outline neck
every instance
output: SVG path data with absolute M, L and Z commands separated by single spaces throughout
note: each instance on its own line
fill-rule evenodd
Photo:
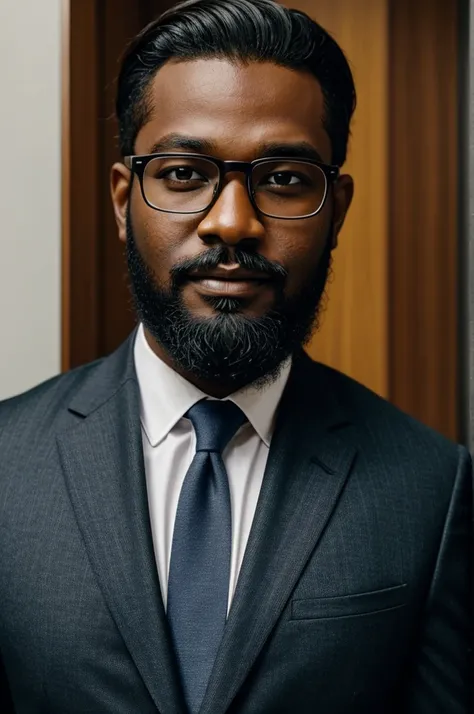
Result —
M 234 381 L 228 384 L 216 383 L 209 380 L 202 379 L 191 373 L 179 367 L 171 358 L 164 348 L 153 337 L 146 327 L 144 330 L 147 342 L 152 351 L 168 366 L 185 379 L 207 395 L 219 399 L 223 399 L 242 388 L 247 384 Z

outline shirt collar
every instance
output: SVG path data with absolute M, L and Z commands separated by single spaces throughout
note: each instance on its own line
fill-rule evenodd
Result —
M 152 447 L 160 443 L 177 423 L 194 404 L 205 398 L 211 398 L 168 366 L 154 353 L 147 342 L 142 323 L 137 331 L 134 349 L 134 359 L 140 393 L 142 426 Z M 277 379 L 262 389 L 249 385 L 229 395 L 228 399 L 234 402 L 244 413 L 261 439 L 269 447 L 274 427 L 276 411 L 288 379 L 291 367 L 291 357 L 284 364 Z

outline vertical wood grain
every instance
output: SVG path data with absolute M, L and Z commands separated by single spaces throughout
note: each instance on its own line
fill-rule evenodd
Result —
M 119 70 L 121 57 L 127 44 L 146 24 L 172 4 L 167 0 L 156 1 L 144 0 L 133 3 L 128 0 L 102 0 L 98 3 L 99 15 L 99 28 L 101 60 L 99 133 L 102 150 L 100 168 L 100 197 L 102 208 L 101 247 L 101 311 L 100 354 L 109 354 L 126 337 L 136 324 L 136 318 L 128 287 L 127 269 L 123 244 L 119 242 L 110 196 L 109 179 L 110 169 L 114 162 L 121 160 L 118 142 L 118 128 L 115 115 L 116 80 Z
M 147 21 L 142 10 L 141 3 L 132 3 L 128 0 L 102 0 L 99 7 L 99 32 L 101 39 L 101 66 L 102 70 L 100 82 L 101 98 L 99 128 L 102 151 L 100 167 L 100 195 L 102 207 L 102 221 L 101 258 L 102 270 L 101 299 L 101 354 L 109 354 L 126 336 L 135 326 L 135 317 L 131 304 L 127 283 L 127 271 L 123 245 L 119 240 L 110 195 L 110 171 L 112 164 L 121 159 L 118 143 L 118 128 L 115 116 L 116 80 L 120 66 L 119 61 L 128 43 Z
M 397 0 L 391 3 L 390 18 L 390 170 L 390 314 L 390 399 L 402 408 L 436 429 L 453 438 L 458 436 L 458 297 L 457 280 L 458 224 L 457 216 L 458 168 L 457 3 L 444 0 Z
M 333 275 L 327 291 L 329 300 L 321 322 L 321 328 L 307 348 L 312 357 L 339 369 L 357 379 L 383 396 L 388 396 L 388 289 L 387 266 L 388 234 L 388 177 L 387 173 L 388 117 L 388 0 L 332 0 L 328 2 L 299 0 L 288 4 L 306 12 L 332 34 L 348 57 L 355 80 L 358 104 L 354 117 L 347 162 L 342 171 L 353 175 L 355 183 L 354 200 L 341 234 L 338 249 L 334 252 Z
M 69 0 L 69 27 L 64 26 L 65 41 L 69 46 L 69 60 L 64 70 L 69 72 L 69 81 L 64 77 L 64 83 L 69 85 L 69 111 L 62 115 L 69 125 L 69 142 L 65 136 L 63 147 L 63 171 L 64 191 L 68 193 L 68 197 L 64 196 L 63 206 L 66 210 L 67 231 L 63 236 L 64 261 L 69 265 L 63 264 L 63 285 L 66 290 L 63 306 L 63 358 L 63 368 L 67 369 L 94 359 L 98 356 L 99 343 L 100 307 L 99 295 L 101 278 L 98 259 L 100 248 L 100 201 L 99 168 L 100 146 L 97 121 L 99 101 L 98 86 L 98 73 L 100 69 L 98 49 L 96 6 L 95 0 Z
M 461 139 L 462 159 L 461 172 L 462 180 L 461 209 L 462 251 L 460 256 L 463 263 L 461 274 L 463 285 L 462 305 L 463 309 L 463 350 L 460 361 L 462 372 L 463 399 L 462 403 L 463 411 L 461 417 L 464 440 L 470 451 L 474 454 L 474 74 L 470 68 L 474 66 L 474 22 L 464 21 L 474 17 L 474 0 L 461 0 L 460 5 L 461 16 L 460 21 L 460 54 L 463 64 L 461 76 L 461 89 L 463 104 L 461 111 Z

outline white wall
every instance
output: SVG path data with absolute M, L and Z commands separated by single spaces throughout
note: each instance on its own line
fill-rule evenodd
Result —
M 60 119 L 61 23 L 60 14 L 61 0 L 0 0 L 0 260 L 0 399 L 16 394 L 59 372 L 60 366 L 60 211 L 61 204 L 60 151 L 61 132 Z

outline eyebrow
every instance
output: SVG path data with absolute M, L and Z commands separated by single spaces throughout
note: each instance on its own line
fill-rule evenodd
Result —
M 216 148 L 212 141 L 202 138 L 189 136 L 175 133 L 171 133 L 163 137 L 150 148 L 150 154 L 179 150 L 210 155 L 214 155 Z M 261 144 L 258 149 L 256 158 L 270 157 L 303 158 L 312 159 L 325 164 L 320 154 L 313 145 L 305 141 L 284 143 L 280 142 L 272 142 Z

